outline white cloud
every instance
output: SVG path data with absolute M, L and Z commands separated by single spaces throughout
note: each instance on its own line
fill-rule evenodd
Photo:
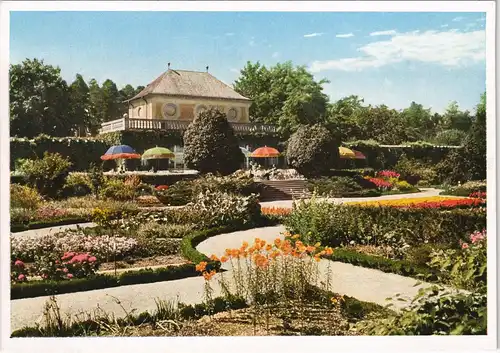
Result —
M 249 43 L 250 46 L 255 46 L 256 44 L 254 40 L 254 37 L 251 37 L 251 39 Z
M 303 37 L 307 38 L 319 36 L 323 35 L 325 33 L 319 32 L 321 33 L 315 33 L 305 34 Z
M 227 36 L 232 36 L 235 34 L 231 32 L 229 32 L 224 34 Z
M 277 58 L 279 56 L 279 52 L 275 52 L 272 54 L 272 58 Z
M 445 28 L 449 26 L 448 24 L 444 24 L 439 27 L 444 28 Z
M 396 30 L 386 30 L 384 31 L 378 31 L 370 33 L 370 36 L 392 36 L 397 34 Z
M 231 68 L 230 71 L 234 73 L 240 73 L 240 70 L 239 70 L 235 68 Z
M 339 38 L 349 38 L 354 36 L 355 35 L 351 32 L 352 33 L 342 34 L 337 34 L 336 37 Z
M 370 43 L 357 49 L 362 55 L 355 57 L 338 59 L 326 61 L 313 61 L 309 67 L 312 73 L 327 70 L 358 71 L 370 68 L 376 68 L 404 61 L 420 62 L 437 64 L 453 68 L 484 60 L 485 56 L 485 30 L 479 30 L 468 32 L 458 32 L 457 30 L 439 31 L 430 30 L 425 32 L 410 32 L 397 34 L 390 39 Z
M 459 22 L 463 20 L 465 18 L 460 16 L 458 17 L 456 17 L 452 19 L 452 21 L 457 22 Z
M 478 19 L 475 21 L 482 22 L 486 20 L 486 17 L 482 17 Z

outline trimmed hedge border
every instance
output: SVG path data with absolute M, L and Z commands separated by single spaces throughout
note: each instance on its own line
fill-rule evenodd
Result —
M 438 280 L 438 272 L 427 267 L 426 266 L 418 265 L 407 260 L 394 260 L 365 254 L 355 251 L 339 248 L 334 250 L 333 254 L 323 258 L 334 261 L 351 264 L 357 266 L 379 270 L 386 273 L 392 273 L 400 275 L 428 281 L 435 282 Z
M 65 218 L 47 221 L 38 221 L 32 222 L 25 224 L 11 224 L 10 231 L 11 229 L 11 233 L 15 233 L 29 230 L 38 229 L 48 228 L 57 226 L 70 225 L 74 224 L 90 222 L 90 216 L 83 217 L 75 217 Z

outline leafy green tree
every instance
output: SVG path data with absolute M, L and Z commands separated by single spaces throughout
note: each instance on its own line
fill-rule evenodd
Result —
M 91 126 L 90 105 L 90 93 L 89 88 L 81 75 L 77 74 L 74 82 L 70 85 L 69 90 L 70 106 L 69 108 L 70 110 L 69 114 L 71 115 L 75 125 L 74 127 L 79 131 L 80 135 L 85 135 L 87 128 Z
M 120 100 L 120 95 L 116 85 L 112 80 L 108 79 L 104 81 L 101 89 L 103 108 L 103 121 L 109 121 L 121 118 L 123 114 L 119 115 L 124 104 Z
M 487 150 L 486 137 L 486 93 L 481 94 L 480 102 L 476 108 L 476 115 L 470 132 L 466 138 L 464 144 L 464 149 L 463 153 L 466 158 L 467 169 L 470 179 L 475 180 L 481 180 L 486 179 L 486 154 Z
M 335 132 L 335 134 L 341 141 L 358 140 L 363 139 L 363 134 L 362 129 L 358 124 L 358 117 L 365 113 L 367 107 L 363 105 L 364 101 L 363 99 L 355 95 L 350 95 L 352 96 L 345 97 L 329 105 L 327 116 L 327 124 L 331 131 Z
M 462 145 L 467 135 L 464 131 L 459 130 L 455 129 L 452 129 L 448 130 L 444 130 L 435 135 L 434 142 L 435 143 L 439 145 L 456 146 Z
M 469 111 L 460 111 L 457 101 L 452 101 L 449 105 L 444 114 L 442 120 L 442 130 L 449 129 L 456 129 L 468 132 L 472 124 L 472 118 L 470 115 Z
M 98 83 L 95 79 L 90 79 L 88 87 L 89 87 L 90 111 L 90 121 L 89 128 L 93 134 L 97 132 L 101 123 L 105 121 L 104 118 L 104 103 L 103 96 L 101 92 L 101 88 Z
M 33 137 L 42 133 L 54 136 L 65 136 L 69 134 L 73 124 L 68 116 L 69 102 L 68 86 L 61 76 L 59 67 L 44 64 L 43 60 L 32 59 L 26 59 L 21 64 L 11 65 L 9 74 L 10 90 L 10 124 L 11 136 Z
M 429 109 L 425 109 L 423 105 L 412 102 L 410 106 L 402 111 L 401 116 L 405 123 L 406 129 L 406 134 L 409 141 L 426 140 L 432 137 L 435 133 L 435 126 L 433 122 L 431 113 Z
M 184 135 L 184 160 L 187 166 L 196 170 L 203 174 L 208 173 L 219 173 L 223 175 L 227 175 L 232 173 L 237 170 L 243 161 L 244 157 L 239 147 L 237 139 L 232 128 L 228 122 L 225 114 L 217 110 L 211 109 L 199 114 L 188 127 Z
M 235 83 L 235 90 L 241 94 L 253 100 L 250 110 L 250 117 L 252 121 L 277 125 L 283 136 L 288 136 L 295 131 L 302 125 L 310 125 L 325 121 L 328 98 L 322 91 L 322 85 L 329 82 L 327 80 L 315 81 L 313 75 L 308 72 L 304 66 L 293 66 L 291 62 L 280 63 L 268 69 L 259 63 L 248 63 L 241 71 L 241 75 Z
M 339 153 L 338 148 L 340 143 L 326 127 L 318 124 L 311 126 L 302 126 L 292 135 L 288 141 L 286 155 L 288 164 L 306 177 L 315 177 L 325 175 L 333 168 L 337 166 L 339 159 Z
M 389 109 L 386 105 L 382 105 L 374 107 L 369 106 L 360 114 L 357 117 L 357 123 L 361 131 L 360 139 L 366 140 L 373 139 L 381 143 L 388 144 L 399 144 L 408 140 L 405 123 L 399 112 L 393 109 Z

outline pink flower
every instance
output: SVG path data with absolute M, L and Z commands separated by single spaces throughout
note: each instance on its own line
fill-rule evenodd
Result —
M 462 245 L 462 249 L 466 249 L 470 247 L 469 246 L 467 243 L 463 243 Z
M 64 273 L 68 273 L 70 271 L 66 268 L 64 268 L 63 271 Z
M 45 274 L 43 274 L 40 276 L 44 279 L 46 279 L 48 276 Z
M 69 274 L 68 272 L 67 277 L 69 279 L 73 278 L 73 276 L 70 272 Z
M 69 252 L 65 253 L 61 259 L 64 260 L 71 258 L 75 256 L 75 253 L 73 252 Z
M 96 258 L 95 256 L 90 256 L 92 257 L 89 257 L 88 261 L 92 263 L 98 260 Z
M 14 264 L 14 265 L 19 267 L 24 268 L 25 266 L 24 262 L 20 260 L 16 260 Z
M 24 274 L 20 274 L 18 277 L 18 280 L 21 281 L 25 280 L 25 278 L 26 278 Z

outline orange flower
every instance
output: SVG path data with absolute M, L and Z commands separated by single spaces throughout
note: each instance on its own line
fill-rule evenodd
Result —
M 319 261 L 321 260 L 319 256 L 315 255 L 317 256 L 314 256 L 314 260 L 317 262 L 321 262 Z
M 242 248 L 245 249 L 249 246 L 248 242 L 244 241 L 242 244 Z
M 259 238 L 255 238 L 254 240 L 254 244 L 259 244 L 261 241 L 261 239 Z
M 274 251 L 270 254 L 270 256 L 273 260 L 274 259 L 279 256 L 280 256 L 280 252 L 276 250 Z
M 232 249 L 231 254 L 232 257 L 237 258 L 238 258 L 240 254 L 240 250 L 238 249 Z
M 313 246 L 307 246 L 306 249 L 307 252 L 310 253 L 314 252 L 316 248 Z
M 295 242 L 295 244 L 297 248 L 303 246 L 303 242 L 299 240 Z
M 224 263 L 228 261 L 228 258 L 226 256 L 222 256 L 220 259 L 221 262 Z
M 213 253 L 210 257 L 211 260 L 214 261 L 219 261 L 219 258 L 214 254 Z
M 284 231 L 284 237 L 286 238 L 291 236 L 290 232 L 286 231 L 285 233 Z
M 265 240 L 261 240 L 260 242 L 260 246 L 263 248 L 266 244 L 266 241 Z
M 215 272 L 217 271 L 213 270 L 209 272 L 203 272 L 203 276 L 206 281 L 212 280 L 210 279 L 217 273 Z
M 256 250 L 254 246 L 253 246 L 249 248 L 248 251 L 249 254 L 253 254 L 255 251 Z
M 276 238 L 274 241 L 274 244 L 278 247 L 279 247 L 281 243 L 281 239 L 280 238 Z
M 225 248 L 225 254 L 226 256 L 230 256 L 231 254 L 231 249 L 227 248 L 226 250 Z
M 254 256 L 254 261 L 257 267 L 259 267 L 263 268 L 267 266 L 269 261 L 268 260 L 265 256 L 258 254 Z
M 240 256 L 246 258 L 248 255 L 248 251 L 243 250 L 245 251 L 240 251 Z
M 207 262 L 201 262 L 195 267 L 196 271 L 201 272 L 203 272 L 206 268 Z
M 329 247 L 325 247 L 325 251 L 326 255 L 332 255 L 333 253 L 333 249 Z
M 266 247 L 266 251 L 270 251 L 272 249 L 272 245 L 270 244 L 269 243 Z

